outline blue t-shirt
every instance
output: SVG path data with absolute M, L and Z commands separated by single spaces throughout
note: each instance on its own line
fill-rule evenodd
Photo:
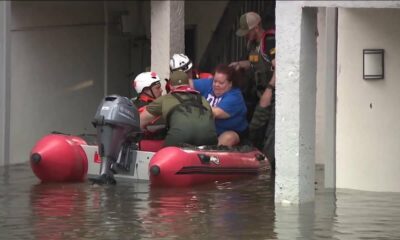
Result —
M 212 107 L 218 107 L 231 116 L 226 119 L 215 119 L 216 129 L 218 136 L 225 131 L 232 130 L 238 133 L 241 133 L 247 129 L 248 123 L 246 117 L 247 110 L 244 99 L 241 92 L 238 88 L 233 88 L 219 97 L 217 97 L 214 95 L 212 87 L 213 83 L 213 79 L 209 78 L 210 79 L 199 79 L 193 80 L 194 88 L 201 93 L 201 95 L 205 97 Z

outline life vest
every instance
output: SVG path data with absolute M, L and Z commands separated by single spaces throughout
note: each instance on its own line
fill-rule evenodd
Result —
M 179 87 L 178 87 L 171 91 L 171 93 L 186 93 L 184 92 L 189 93 L 194 93 L 199 94 L 200 92 L 188 86 L 181 86 Z
M 192 72 L 192 79 L 198 79 L 207 78 L 211 78 L 214 76 L 210 73 L 206 72 L 200 72 L 199 70 L 195 69 L 193 69 Z
M 134 105 L 138 108 L 139 113 L 143 112 L 146 106 L 150 103 L 154 101 L 155 99 L 150 96 L 149 96 L 145 94 L 141 94 L 138 98 L 133 101 Z
M 256 45 L 251 46 L 249 53 L 249 60 L 252 64 L 254 72 L 254 77 L 256 89 L 257 96 L 260 97 L 264 91 L 268 84 L 268 83 L 272 76 L 272 65 L 271 61 L 275 56 L 275 29 L 267 29 L 263 34 L 260 42 Z
M 266 43 L 267 38 L 273 38 L 274 42 L 275 40 L 275 28 L 270 28 L 263 33 L 262 38 L 260 45 L 260 52 L 265 61 L 270 61 L 274 58 L 275 54 L 275 46 L 267 46 L 267 41 Z
M 138 98 L 133 101 L 135 106 L 137 107 L 139 114 L 141 114 L 146 109 L 147 105 L 155 100 L 156 99 L 146 94 L 141 94 Z M 162 139 L 166 136 L 165 130 L 163 130 L 160 126 L 160 129 L 156 131 L 153 132 L 147 131 L 144 132 L 143 139 Z M 162 126 L 164 125 L 164 123 L 160 116 L 159 116 L 155 118 L 147 125 L 149 126 L 153 125 Z
M 200 79 L 205 78 L 213 78 L 213 75 L 211 73 L 203 72 L 204 73 L 200 73 L 199 76 Z
M 171 90 L 171 86 L 169 80 L 170 79 L 165 79 L 166 82 L 165 87 L 167 93 L 169 93 Z
M 261 58 L 266 62 L 270 63 L 273 58 L 274 58 L 275 52 L 275 44 L 272 45 L 274 46 L 267 46 L 267 41 L 270 40 L 275 41 L 275 30 L 276 29 L 272 28 L 263 32 L 261 39 L 258 45 L 253 45 L 255 46 L 250 47 L 249 59 L 248 59 L 251 63 L 256 64 L 260 62 Z

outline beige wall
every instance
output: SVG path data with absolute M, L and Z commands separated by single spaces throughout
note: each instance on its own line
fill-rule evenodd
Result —
M 94 133 L 94 129 L 90 123 L 97 107 L 104 94 L 116 94 L 131 96 L 129 85 L 131 79 L 126 76 L 133 71 L 136 75 L 145 70 L 143 66 L 150 65 L 150 2 L 142 1 L 39 1 L 31 2 L 24 1 L 11 3 L 11 40 L 10 143 L 10 164 L 27 161 L 31 149 L 37 140 L 52 131 L 59 131 L 73 134 Z M 185 14 L 189 24 L 197 24 L 197 57 L 201 57 L 228 1 L 217 2 L 209 1 L 204 2 L 186 1 L 188 14 Z M 128 14 L 132 24 L 127 27 L 132 31 L 121 34 L 119 14 Z M 110 24 L 105 27 L 106 20 Z
M 11 33 L 11 98 L 10 127 L 10 163 L 27 162 L 30 150 L 39 138 L 52 131 L 58 131 L 76 134 L 87 132 L 93 132 L 90 122 L 98 104 L 103 95 L 104 33 L 103 4 L 83 2 L 74 5 L 64 2 L 14 2 L 11 7 L 12 20 Z M 86 14 L 89 10 L 93 14 Z
M 400 29 L 397 24 L 400 20 L 400 10 L 396 9 L 339 9 L 338 36 L 337 122 L 336 157 L 337 187 L 363 190 L 380 191 L 400 191 L 400 163 L 399 159 L 400 153 L 400 127 L 399 123 L 400 109 L 398 105 L 400 98 L 399 64 L 400 60 Z M 385 80 L 362 80 L 362 51 L 366 48 L 385 48 Z
M 73 2 L 68 1 L 62 2 L 42 1 L 44 2 L 13 2 L 11 6 L 11 62 L 10 139 L 10 163 L 27 162 L 30 150 L 38 139 L 52 131 L 58 131 L 72 134 L 91 133 L 96 132 L 91 123 L 97 107 L 104 94 L 112 94 L 129 95 L 129 80 L 126 76 L 130 71 L 129 53 L 130 47 L 128 37 L 120 34 L 117 15 L 127 9 L 128 2 L 109 2 L 105 3 L 101 1 Z M 109 25 L 107 33 L 105 25 L 105 8 L 109 16 Z

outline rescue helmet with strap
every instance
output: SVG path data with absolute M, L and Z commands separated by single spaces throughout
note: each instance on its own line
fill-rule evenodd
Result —
M 136 77 L 133 82 L 133 87 L 137 93 L 138 94 L 142 93 L 142 91 L 146 88 L 150 88 L 156 84 L 160 84 L 160 79 L 156 72 L 144 72 L 142 73 L 141 73 L 137 76 Z
M 186 72 L 187 72 L 192 69 L 193 65 L 192 62 L 186 55 L 182 54 L 174 54 L 170 60 L 170 70 L 173 71 L 180 70 Z

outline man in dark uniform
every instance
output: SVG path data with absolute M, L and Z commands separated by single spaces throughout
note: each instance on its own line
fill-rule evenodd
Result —
M 249 12 L 244 14 L 240 18 L 240 28 L 236 31 L 237 36 L 246 37 L 249 44 L 247 44 L 249 53 L 248 59 L 231 63 L 236 69 L 242 69 L 251 71 L 255 89 L 249 93 L 244 93 L 246 99 L 249 103 L 250 114 L 249 137 L 255 146 L 262 150 L 269 160 L 274 170 L 275 162 L 274 146 L 275 144 L 275 77 L 274 73 L 275 45 L 275 29 L 264 30 L 261 24 L 261 18 L 256 12 Z M 252 97 L 256 94 L 257 98 Z
M 262 95 L 270 80 L 273 72 L 271 62 L 275 55 L 275 30 L 273 29 L 264 30 L 261 24 L 261 18 L 257 13 L 253 12 L 244 13 L 240 18 L 240 27 L 236 33 L 238 37 L 247 37 L 248 59 L 229 64 L 237 69 L 242 69 L 250 72 L 251 80 L 253 80 L 256 94 L 251 93 L 246 95 L 256 95 L 258 99 Z
M 233 62 L 229 65 L 237 68 L 235 69 L 253 70 L 255 76 L 256 84 L 266 87 L 265 79 L 269 80 L 272 76 L 271 67 L 271 63 L 272 59 L 275 54 L 275 29 L 264 30 L 261 24 L 261 18 L 257 13 L 253 12 L 249 12 L 244 14 L 240 17 L 240 28 L 236 31 L 236 35 L 240 37 L 247 37 L 248 59 L 236 62 Z M 263 91 L 258 95 L 260 96 Z
M 157 117 L 161 116 L 165 119 L 167 128 L 167 137 L 166 135 L 164 146 L 178 146 L 183 144 L 200 145 L 215 145 L 218 141 L 212 111 L 210 106 L 206 99 L 200 95 L 200 93 L 189 87 L 189 79 L 186 73 L 182 71 L 175 71 L 171 73 L 169 82 L 171 86 L 171 92 L 157 99 L 148 105 L 143 112 L 140 113 L 140 125 L 143 130 L 150 122 Z

